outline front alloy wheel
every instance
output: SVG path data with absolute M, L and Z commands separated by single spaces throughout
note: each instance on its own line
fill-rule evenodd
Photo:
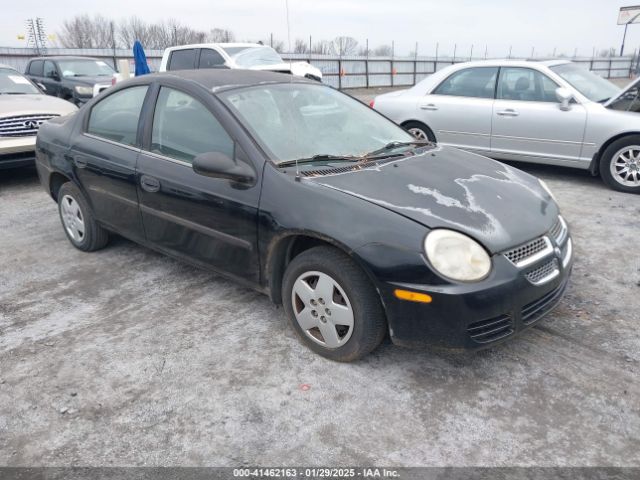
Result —
M 622 185 L 628 187 L 640 187 L 640 146 L 636 145 L 624 147 L 624 148 L 615 153 L 610 165 L 610 173 L 615 180 Z
M 630 135 L 621 138 L 611 143 L 604 151 L 600 159 L 599 170 L 603 181 L 610 187 L 619 191 L 633 193 L 640 193 L 640 135 Z

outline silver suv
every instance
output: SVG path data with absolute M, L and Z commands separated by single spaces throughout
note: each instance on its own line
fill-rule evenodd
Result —
M 590 170 L 594 175 L 599 174 L 612 189 L 640 194 L 640 114 L 637 81 L 622 90 L 603 78 L 569 61 L 530 61 L 492 60 L 457 64 L 438 71 L 408 90 L 397 91 L 377 96 L 370 105 L 407 129 L 418 137 L 461 148 L 498 159 L 568 166 Z

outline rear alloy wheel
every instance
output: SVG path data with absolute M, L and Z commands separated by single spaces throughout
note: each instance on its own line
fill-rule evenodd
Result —
M 59 214 L 66 235 L 70 242 L 77 248 L 83 251 L 93 251 L 104 247 L 108 241 L 108 232 L 103 228 L 97 224 L 90 209 L 84 197 L 76 185 L 69 181 L 61 186 L 57 195 Z
M 616 190 L 625 192 L 636 193 L 640 193 L 640 136 L 628 136 L 614 142 L 607 148 L 602 156 L 600 166 L 600 174 L 607 185 Z
M 387 331 L 385 314 L 381 302 L 375 289 L 365 274 L 353 261 L 350 257 L 335 248 L 322 246 L 310 249 L 295 257 L 288 266 L 283 281 L 282 300 L 289 322 L 305 344 L 314 351 L 327 358 L 338 361 L 351 361 L 356 360 L 371 352 L 381 343 Z
M 416 139 L 425 141 L 436 142 L 436 138 L 431 129 L 427 126 L 419 122 L 412 121 L 404 124 L 403 126 L 407 132 L 413 135 Z

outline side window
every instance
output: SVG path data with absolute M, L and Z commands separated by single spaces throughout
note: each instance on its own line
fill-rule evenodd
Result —
M 549 102 L 557 102 L 555 91 L 558 87 L 556 83 L 543 74 L 535 70 L 529 68 L 515 67 L 503 67 L 500 72 L 500 77 L 498 83 L 498 90 L 497 98 L 502 99 L 526 101 Z
M 46 77 L 51 78 L 55 76 L 56 70 L 55 65 L 53 62 L 49 61 L 45 61 L 44 64 L 44 75 L 42 76 Z
M 169 64 L 167 70 L 175 70 L 194 69 L 195 65 L 196 49 L 185 49 L 183 50 L 179 50 L 173 51 L 170 55 Z
M 88 133 L 127 145 L 134 146 L 136 142 L 139 118 L 148 86 L 136 86 L 119 91 L 108 96 L 96 104 L 91 111 L 87 129 Z
M 200 69 L 213 68 L 219 68 L 224 67 L 224 59 L 220 54 L 220 53 L 212 49 L 207 48 L 203 48 L 200 54 L 199 67 Z
M 458 71 L 452 74 L 437 87 L 432 94 L 483 98 L 493 98 L 498 69 L 497 67 L 474 67 Z
M 36 61 L 32 61 L 29 67 L 29 74 L 31 75 L 38 76 L 42 76 L 43 74 L 43 61 L 41 60 L 34 60 Z
M 222 152 L 233 159 L 234 153 L 234 143 L 222 126 L 214 116 L 202 103 L 185 93 L 166 87 L 162 87 L 159 94 L 154 115 L 151 143 L 151 151 L 163 155 L 190 163 L 197 154 L 209 152 Z

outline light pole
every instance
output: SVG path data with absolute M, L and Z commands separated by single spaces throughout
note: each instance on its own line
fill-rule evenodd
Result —
M 639 16 L 640 16 L 640 12 L 634 16 L 627 22 L 623 25 L 625 25 L 622 42 L 620 52 L 620 57 L 624 56 L 623 55 L 627 30 L 629 24 L 633 23 L 635 19 Z

